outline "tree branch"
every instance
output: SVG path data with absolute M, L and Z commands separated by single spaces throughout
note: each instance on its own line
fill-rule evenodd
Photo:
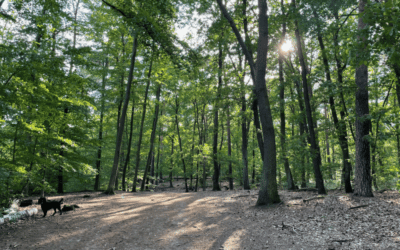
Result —
M 5 86 L 9 83 L 11 79 L 16 73 L 17 72 L 12 73 L 11 75 L 5 83 L 4 86 Z
M 129 16 L 124 12 L 115 6 L 111 4 L 104 0 L 102 0 L 103 3 L 110 7 L 110 8 L 115 10 L 120 13 L 125 17 L 130 18 L 134 16 Z
M 223 5 L 222 0 L 217 0 L 217 2 L 222 13 L 229 23 L 241 47 L 250 66 L 252 79 L 255 83 L 255 65 L 251 55 L 245 43 L 242 38 L 238 29 L 234 21 L 230 15 L 227 11 L 226 7 Z

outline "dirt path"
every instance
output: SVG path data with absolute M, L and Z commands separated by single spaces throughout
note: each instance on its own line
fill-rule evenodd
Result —
M 317 194 L 310 192 L 279 192 L 284 203 L 264 208 L 255 208 L 256 191 L 234 191 L 186 193 L 180 192 L 138 193 L 121 192 L 113 196 L 106 196 L 99 193 L 90 193 L 91 197 L 84 199 L 84 193 L 63 195 L 64 204 L 77 204 L 82 208 L 60 215 L 42 217 L 42 212 L 38 204 L 39 214 L 32 218 L 14 223 L 0 226 L 0 249 L 164 249 L 377 249 L 400 248 L 400 225 L 397 213 L 400 214 L 398 193 L 366 199 L 353 199 L 341 194 L 332 194 L 324 199 L 315 200 L 305 203 L 301 200 Z M 361 204 L 369 204 L 369 207 L 353 209 L 348 208 Z M 55 195 L 52 200 L 62 198 Z

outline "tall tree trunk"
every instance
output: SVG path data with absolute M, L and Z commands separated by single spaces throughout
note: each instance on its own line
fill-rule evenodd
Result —
M 75 5 L 73 5 L 74 16 L 74 20 L 73 37 L 73 47 L 75 50 L 76 46 L 77 28 L 78 27 L 77 22 L 77 17 L 79 8 L 80 0 L 78 0 L 75 7 Z M 72 57 L 71 56 L 71 60 L 69 74 L 70 75 L 72 74 L 73 64 L 74 66 L 74 61 Z
M 230 190 L 233 190 L 234 186 L 233 185 L 233 178 L 232 165 L 232 161 L 231 156 L 232 158 L 231 140 L 231 131 L 230 126 L 231 128 L 230 121 L 230 114 L 229 107 L 228 105 L 227 112 L 227 134 L 228 152 L 229 163 L 228 168 L 228 174 L 229 186 Z
M 257 205 L 263 205 L 280 202 L 280 200 L 277 189 L 276 176 L 276 157 L 275 134 L 270 106 L 268 96 L 266 89 L 266 83 L 265 79 L 268 47 L 268 39 L 269 33 L 268 28 L 267 2 L 264 0 L 258 0 L 259 14 L 259 33 L 257 55 L 256 78 L 255 91 L 257 97 L 263 133 L 264 145 L 264 159 L 261 182 Z
M 337 115 L 336 108 L 334 98 L 332 94 L 329 95 L 329 102 L 333 120 L 338 137 L 342 152 L 343 160 L 342 173 L 343 171 L 345 188 L 346 193 L 350 193 L 353 192 L 351 185 L 350 179 L 350 175 L 351 169 L 349 152 L 347 134 L 346 124 L 344 120 L 345 115 L 343 109 L 341 112 L 341 118 L 340 122 Z M 322 36 L 320 29 L 318 24 L 318 40 L 322 55 L 325 72 L 327 81 L 331 83 L 331 77 L 328 60 Z M 342 84 L 342 72 L 343 68 L 337 56 L 336 56 L 338 72 L 338 80 L 340 87 Z M 335 34 L 334 41 L 336 47 L 338 43 L 337 39 L 339 38 Z M 315 8 L 313 11 L 316 18 L 318 17 Z M 327 145 L 327 149 L 329 152 L 329 145 Z
M 174 146 L 174 136 L 172 136 L 171 139 L 171 163 L 169 177 L 170 185 L 171 189 L 173 186 L 173 182 L 172 184 L 173 178 L 173 171 L 172 173 L 173 166 L 173 162 Z
M 258 102 L 256 98 L 255 96 L 252 104 L 252 108 L 254 120 L 254 125 L 256 130 L 257 140 L 261 156 L 263 162 L 264 160 L 264 144 L 262 132 L 260 124 L 258 106 Z
M 221 97 L 222 75 L 222 62 L 223 58 L 222 51 L 222 46 L 220 43 L 219 47 L 218 68 L 218 79 L 217 96 L 214 103 L 214 118 L 213 139 L 213 162 L 214 166 L 213 181 L 213 191 L 219 191 L 221 190 L 219 184 L 220 171 L 219 167 L 218 158 L 218 125 L 219 127 L 218 118 L 219 104 Z
M 242 38 L 233 20 L 222 3 L 222 0 L 216 0 L 224 16 L 228 21 L 242 49 L 249 64 L 254 85 L 255 85 L 254 92 L 257 98 L 261 121 L 264 144 L 264 159 L 262 176 L 261 181 L 261 187 L 256 205 L 263 205 L 278 202 L 280 201 L 277 189 L 276 176 L 276 157 L 275 136 L 271 111 L 269 103 L 265 80 L 266 66 L 266 62 L 268 47 L 268 27 L 267 4 L 265 0 L 258 0 L 259 16 L 259 32 L 257 56 L 257 65 L 254 64 L 253 58 Z
M 30 178 L 29 174 L 30 174 L 33 168 L 34 160 L 35 160 L 36 148 L 38 140 L 38 136 L 35 137 L 35 142 L 32 151 L 32 159 L 29 166 L 28 173 L 29 173 L 27 179 L 25 186 L 22 188 L 21 193 L 26 195 L 27 196 L 30 194 L 29 190 Z
M 332 175 L 331 156 L 330 153 L 329 136 L 329 129 L 327 128 L 325 129 L 325 133 L 326 151 L 326 155 L 328 166 L 328 172 L 330 176 L 331 180 L 332 178 L 333 180 Z M 325 105 L 324 110 L 325 114 L 325 118 L 328 120 L 329 119 L 328 110 L 327 112 L 327 108 Z
M 245 85 L 244 80 L 245 76 L 245 72 L 242 68 L 242 59 L 239 54 L 239 62 L 238 66 L 239 70 L 243 75 L 243 77 L 240 77 L 241 97 L 240 96 L 241 102 L 241 115 L 242 143 L 242 153 L 243 169 L 242 174 L 243 186 L 244 190 L 249 190 L 250 188 L 249 180 L 248 175 L 248 133 L 246 113 L 246 107 L 247 109 L 246 100 Z M 245 41 L 247 48 L 250 48 L 250 54 L 252 54 L 250 43 L 250 39 L 248 33 L 248 22 L 246 13 L 247 11 L 247 0 L 243 0 L 242 14 L 243 16 L 243 23 L 245 35 Z
M 372 186 L 370 154 L 370 144 L 368 139 L 369 135 L 370 122 L 369 115 L 368 73 L 368 69 L 366 65 L 360 64 L 356 69 L 355 81 L 357 86 L 356 97 L 356 151 L 355 174 L 355 187 L 354 191 L 355 195 L 367 197 L 373 197 Z M 364 11 L 366 3 L 364 0 L 359 0 L 359 10 L 358 29 L 361 33 L 365 29 L 366 25 L 363 21 L 361 16 Z M 367 49 L 366 45 L 363 45 L 358 54 L 358 58 L 361 59 L 361 54 L 365 54 Z M 366 43 L 366 37 L 362 33 L 359 37 L 359 43 Z
M 206 140 L 207 124 L 207 120 L 205 114 L 205 105 L 203 106 L 202 115 L 202 137 L 203 135 L 202 141 L 203 145 L 205 144 Z M 206 158 L 204 155 L 203 151 L 201 151 L 202 155 L 202 159 L 203 173 L 202 180 L 203 191 L 206 191 L 207 182 L 206 177 L 207 179 L 206 170 Z
M 64 156 L 64 150 L 65 144 L 63 140 L 62 140 L 61 144 L 60 142 L 61 149 L 59 153 L 61 163 L 60 164 L 58 174 L 58 184 L 57 193 L 62 194 L 64 193 L 64 186 L 63 165 L 62 167 L 63 163 L 62 163 Z M 67 124 L 66 118 L 67 120 L 67 115 L 69 112 L 69 111 L 68 107 L 64 107 L 64 120 L 61 128 L 60 129 L 63 136 L 63 138 L 66 134 L 66 128 Z M 53 47 L 52 51 L 54 57 L 55 56 L 56 40 L 56 31 L 53 31 L 53 38 L 52 36 L 54 43 L 53 42 Z M 72 65 L 72 60 L 71 63 Z
M 145 186 L 144 186 L 148 171 L 149 171 L 151 166 L 151 162 L 153 155 L 154 143 L 156 132 L 157 125 L 158 119 L 159 108 L 159 104 L 161 92 L 161 84 L 158 84 L 158 87 L 156 93 L 156 102 L 154 115 L 152 129 L 150 141 L 150 149 L 146 164 L 145 169 L 143 180 L 141 184 L 141 191 L 144 191 Z M 150 77 L 150 72 L 149 74 L 149 79 Z
M 126 183 L 126 172 L 130 161 L 131 145 L 133 136 L 134 114 L 134 103 L 132 103 L 131 115 L 130 126 L 130 132 L 129 137 L 127 150 L 127 154 L 123 170 L 122 183 L 122 190 L 125 191 L 127 190 Z
M 180 150 L 181 159 L 183 166 L 184 175 L 185 187 L 185 191 L 187 192 L 189 191 L 188 188 L 186 174 L 186 166 L 184 157 L 183 152 L 181 139 L 179 127 L 178 114 L 179 103 L 178 102 L 178 98 L 176 95 L 176 113 L 175 118 L 177 130 L 179 144 Z
M 102 80 L 101 100 L 100 123 L 99 133 L 98 140 L 100 145 L 98 146 L 96 165 L 97 173 L 95 179 L 94 191 L 98 191 L 100 188 L 100 182 L 101 162 L 102 151 L 103 135 L 103 121 L 104 117 L 105 101 L 106 80 L 106 70 L 108 66 L 108 59 L 106 59 Z
M 163 132 L 163 127 L 161 123 L 160 125 L 159 136 L 159 140 L 157 156 L 156 174 L 156 185 L 159 185 L 157 184 L 162 183 L 162 170 L 161 165 L 159 168 L 160 157 L 161 159 L 160 152 L 160 151 L 163 145 L 162 142 L 162 136 L 161 136 Z M 160 116 L 161 118 L 163 113 L 163 112 L 161 109 Z
M 152 69 L 153 59 L 153 55 L 151 58 L 148 75 L 148 79 L 149 79 L 147 83 L 146 88 L 144 99 L 142 115 L 140 127 L 138 144 L 136 154 L 135 174 L 134 175 L 133 185 L 132 192 L 136 192 L 136 188 L 138 173 L 139 168 L 140 164 L 140 156 L 141 146 L 143 133 L 144 119 L 145 121 L 147 103 L 149 86 L 150 86 L 150 78 Z M 146 180 L 143 178 L 142 183 Z M 146 167 L 147 169 L 147 164 Z
M 152 156 L 151 167 L 150 172 L 150 176 L 152 177 L 150 182 L 152 183 L 150 184 L 154 184 L 154 169 L 155 157 L 155 153 L 153 152 Z
M 321 158 L 320 149 L 318 143 L 317 135 L 315 132 L 314 127 L 315 125 L 313 120 L 312 111 L 310 100 L 309 91 L 307 80 L 307 69 L 303 53 L 300 34 L 297 20 L 295 20 L 295 24 L 296 28 L 295 32 L 297 44 L 298 55 L 301 66 L 302 77 L 304 94 L 304 99 L 306 108 L 306 112 L 308 125 L 311 142 L 311 145 L 313 157 L 313 166 L 317 189 L 319 194 L 326 194 L 323 178 L 320 167 L 321 167 Z M 295 0 L 292 0 L 292 3 L 295 9 L 296 7 Z
M 284 87 L 283 68 L 283 61 L 284 57 L 283 52 L 281 48 L 284 42 L 286 33 L 286 20 L 284 20 L 282 24 L 282 34 L 280 43 L 278 63 L 279 63 L 279 71 L 280 93 L 280 105 L 279 103 L 280 111 L 280 136 L 282 156 L 287 180 L 287 186 L 288 190 L 294 190 L 295 186 L 292 175 L 289 165 L 289 160 L 287 156 L 286 147 L 286 128 L 285 105 L 285 98 L 284 93 L 285 85 Z M 282 15 L 285 16 L 283 4 L 283 0 L 281 0 Z
M 117 174 L 118 170 L 119 159 L 123 133 L 126 115 L 130 97 L 131 88 L 133 77 L 134 66 L 136 57 L 137 41 L 137 36 L 138 32 L 135 32 L 132 53 L 131 63 L 129 72 L 129 76 L 126 90 L 124 103 L 118 130 L 116 141 L 116 147 L 115 151 L 113 167 L 111 173 L 109 184 L 107 190 L 104 192 L 107 194 L 114 194 L 114 187 Z
M 253 143 L 252 158 L 253 162 L 252 173 L 252 184 L 255 184 L 255 145 L 254 147 L 255 135 L 254 137 L 255 133 L 255 127 L 253 130 Z
M 276 176 L 276 158 L 275 135 L 271 111 L 268 96 L 266 89 L 265 75 L 266 73 L 266 63 L 268 48 L 268 26 L 267 5 L 266 0 L 258 0 L 259 16 L 258 24 L 259 32 L 257 55 L 257 65 L 255 65 L 252 56 L 246 46 L 233 20 L 222 3 L 222 0 L 217 0 L 219 6 L 221 11 L 230 24 L 232 29 L 236 36 L 250 66 L 252 79 L 255 86 L 254 91 L 257 98 L 261 121 L 264 144 L 264 157 L 261 184 L 257 205 L 264 205 L 278 202 L 280 201 L 277 189 Z

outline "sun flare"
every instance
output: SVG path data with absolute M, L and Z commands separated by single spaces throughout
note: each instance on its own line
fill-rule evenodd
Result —
M 290 40 L 286 40 L 288 41 L 284 41 L 286 42 L 282 44 L 281 49 L 285 52 L 289 52 L 287 51 L 293 50 L 293 48 L 292 44 Z

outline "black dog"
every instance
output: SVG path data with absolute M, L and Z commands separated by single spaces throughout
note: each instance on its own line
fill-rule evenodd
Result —
M 62 209 L 63 212 L 72 211 L 76 209 L 74 208 L 80 208 L 79 206 L 74 204 L 75 205 L 64 205 Z
M 53 217 L 55 214 L 57 208 L 60 212 L 60 215 L 62 215 L 61 205 L 63 202 L 63 198 L 59 201 L 47 201 L 46 198 L 43 197 L 38 200 L 38 204 L 41 204 L 41 207 L 44 214 L 43 217 L 45 217 L 47 213 L 48 210 L 53 209 L 54 209 L 54 212 Z
M 22 200 L 19 206 L 21 207 L 25 207 L 29 206 L 33 204 L 33 202 L 30 198 L 30 200 Z

